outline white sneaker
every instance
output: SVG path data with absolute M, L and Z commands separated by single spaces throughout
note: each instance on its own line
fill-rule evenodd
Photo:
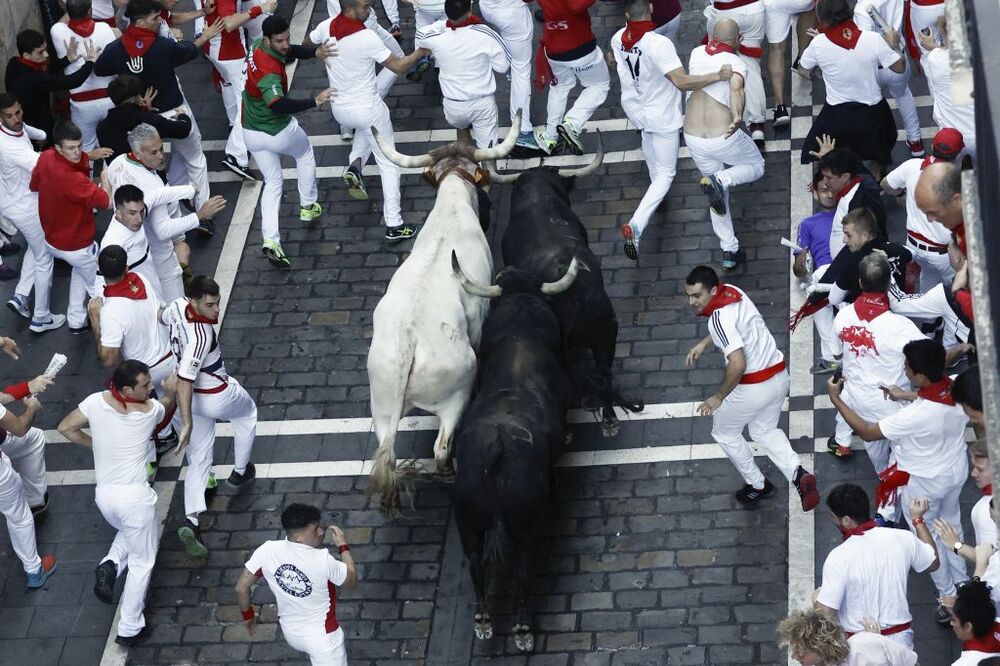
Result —
M 61 314 L 51 314 L 49 320 L 46 322 L 38 322 L 32 321 L 29 327 L 29 330 L 34 333 L 42 333 L 62 327 L 66 322 L 66 316 Z
M 354 130 L 347 127 L 341 126 L 340 137 L 345 142 L 353 140 Z
M 7 304 L 8 308 L 25 319 L 30 319 L 32 315 L 28 308 L 27 298 L 16 293 L 8 300 Z

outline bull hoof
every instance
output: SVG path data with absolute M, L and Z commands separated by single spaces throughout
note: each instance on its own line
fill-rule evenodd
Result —
M 483 622 L 476 622 L 474 628 L 476 639 L 481 640 L 490 640 L 493 638 L 494 632 L 492 625 L 488 620 Z
M 438 461 L 436 467 L 436 475 L 443 480 L 449 481 L 453 479 L 455 475 L 455 468 L 451 459 L 443 461 Z
M 602 422 L 602 433 L 603 437 L 608 438 L 616 437 L 618 435 L 619 427 L 619 422 L 616 418 L 615 420 L 606 420 Z
M 534 648 L 534 638 L 528 626 L 524 625 L 516 625 L 514 628 L 515 633 L 514 638 L 516 648 L 522 652 L 532 652 Z

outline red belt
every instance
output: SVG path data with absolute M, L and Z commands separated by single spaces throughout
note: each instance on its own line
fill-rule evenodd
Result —
M 909 0 L 913 5 L 922 6 L 935 6 L 944 4 L 945 0 Z
M 102 89 L 94 89 L 77 93 L 71 93 L 69 98 L 73 101 L 78 102 L 83 102 L 106 98 L 108 97 L 108 90 L 104 88 Z
M 727 1 L 717 1 L 713 3 L 715 9 L 720 10 L 726 10 L 738 8 L 750 5 L 755 3 L 759 0 L 731 0 Z
M 738 48 L 738 52 L 743 55 L 754 58 L 759 59 L 762 57 L 763 53 L 762 47 L 753 47 L 747 46 L 740 44 Z
M 785 370 L 786 365 L 783 359 L 779 363 L 755 372 L 744 374 L 740 381 L 740 384 L 752 384 L 761 383 L 771 378 Z
M 880 635 L 887 636 L 899 633 L 911 629 L 912 622 L 907 622 L 902 624 L 886 628 L 880 630 Z M 859 632 L 845 632 L 848 639 L 849 638 Z

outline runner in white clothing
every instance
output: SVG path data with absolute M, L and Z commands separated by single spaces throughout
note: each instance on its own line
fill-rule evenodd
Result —
M 371 12 L 371 0 L 341 0 L 342 12 L 334 18 L 323 21 L 308 36 L 302 45 L 312 48 L 324 44 L 336 44 L 337 57 L 325 59 L 325 64 L 331 88 L 339 92 L 331 101 L 331 108 L 334 116 L 341 126 L 353 129 L 354 133 L 348 167 L 344 175 L 351 198 L 368 200 L 362 174 L 364 165 L 373 153 L 381 175 L 383 194 L 383 216 L 386 227 L 385 238 L 391 242 L 413 237 L 416 226 L 402 221 L 400 209 L 399 167 L 387 159 L 375 143 L 371 129 L 375 128 L 384 141 L 394 147 L 394 138 L 390 115 L 380 93 L 375 73 L 376 63 L 398 74 L 405 74 L 421 56 L 430 52 L 420 48 L 404 58 L 394 55 L 374 32 L 367 28 L 365 23 Z
M 235 588 L 237 598 L 248 633 L 252 636 L 256 633 L 256 614 L 251 597 L 253 586 L 263 577 L 277 602 L 279 624 L 289 646 L 308 655 L 312 664 L 318 666 L 348 666 L 344 633 L 336 617 L 336 587 L 353 588 L 357 582 L 357 571 L 343 532 L 336 526 L 322 527 L 320 511 L 316 507 L 300 504 L 291 504 L 282 511 L 281 521 L 287 539 L 266 542 L 257 548 L 246 563 Z M 324 536 L 339 549 L 340 560 L 334 557 L 324 545 Z
M 720 242 L 723 269 L 734 270 L 742 258 L 734 231 L 728 193 L 733 186 L 758 180 L 764 173 L 764 159 L 751 137 L 741 129 L 744 103 L 744 79 L 747 75 L 747 67 L 736 54 L 740 38 L 738 25 L 728 18 L 715 23 L 713 37 L 706 46 L 696 47 L 691 53 L 689 68 L 692 75 L 712 72 L 721 65 L 730 65 L 734 75 L 726 82 L 719 82 L 688 94 L 684 124 L 684 137 L 692 157 L 702 176 L 700 184 L 709 201 L 709 211 L 713 229 Z
M 152 625 L 146 623 L 143 614 L 146 592 L 151 576 L 159 540 L 159 526 L 156 514 L 157 495 L 148 482 L 146 463 L 150 439 L 155 428 L 173 407 L 176 378 L 170 378 L 161 401 L 151 398 L 153 388 L 148 367 L 140 361 L 126 360 L 117 367 L 112 377 L 110 390 L 91 394 L 59 423 L 59 432 L 71 442 L 93 448 L 96 482 L 95 501 L 104 518 L 117 532 L 108 554 L 100 561 L 95 573 L 94 593 L 103 603 L 112 603 L 116 578 L 128 567 L 128 573 L 120 602 L 121 614 L 117 629 L 116 643 L 129 648 L 144 641 L 152 634 Z
M 996 544 L 998 540 L 998 528 L 992 516 L 993 472 L 985 439 L 978 439 L 969 447 L 970 467 L 970 475 L 982 494 L 970 511 L 970 521 L 974 529 L 975 539 L 974 544 L 964 544 L 960 534 L 953 525 L 941 519 L 934 521 L 933 528 L 945 546 L 972 563 L 976 563 L 976 548 L 982 545 Z
M 149 245 L 144 226 L 145 217 L 147 210 L 143 192 L 136 185 L 124 184 L 114 189 L 114 215 L 110 221 L 100 244 L 101 250 L 113 245 L 123 248 L 126 252 L 128 269 L 144 276 L 150 283 L 158 297 L 160 293 L 161 285 L 154 261 L 150 255 Z M 97 274 L 97 292 L 101 291 L 106 283 L 100 267 Z
M 206 510 L 205 491 L 213 463 L 216 421 L 231 421 L 234 437 L 234 468 L 227 481 L 229 487 L 240 488 L 257 475 L 250 458 L 256 433 L 257 409 L 255 402 L 238 381 L 226 372 L 215 329 L 219 314 L 220 294 L 219 285 L 208 276 L 195 276 L 189 283 L 186 297 L 171 302 L 161 311 L 160 322 L 168 326 L 171 350 L 177 363 L 178 387 L 177 402 L 182 424 L 177 452 L 186 451 L 188 467 L 184 483 L 185 523 L 177 530 L 188 554 L 195 557 L 205 557 L 209 552 L 200 539 L 199 515 Z
M 59 328 L 66 322 L 66 315 L 49 313 L 53 259 L 46 243 L 38 213 L 38 193 L 30 191 L 29 185 L 32 172 L 39 157 L 32 144 L 32 140 L 41 141 L 46 138 L 46 133 L 23 123 L 23 109 L 13 93 L 2 93 L 0 97 L 0 211 L 21 232 L 27 244 L 21 267 L 20 278 L 7 305 L 14 312 L 30 321 L 30 330 L 36 334 Z M 28 301 L 32 288 L 35 292 L 33 311 L 28 308 Z
M 970 580 L 958 592 L 954 605 L 949 610 L 950 624 L 956 637 L 963 642 L 961 655 L 951 666 L 977 666 L 982 663 L 993 663 L 1000 655 L 1000 620 L 987 583 L 980 580 Z
M 722 63 L 710 73 L 686 74 L 672 40 L 653 31 L 650 6 L 645 0 L 631 0 L 626 7 L 626 27 L 615 33 L 610 42 L 610 49 L 621 85 L 621 102 L 630 122 L 642 132 L 642 149 L 646 161 L 651 183 L 631 219 L 622 228 L 626 255 L 637 261 L 641 236 L 654 213 L 665 197 L 676 173 L 676 165 L 679 148 L 679 131 L 684 123 L 681 91 L 692 91 L 733 77 L 732 64 Z
M 932 117 L 936 126 L 956 128 L 963 134 L 965 146 L 964 153 L 976 158 L 976 139 L 975 106 L 972 99 L 965 100 L 966 103 L 960 103 L 952 98 L 952 87 L 950 61 L 946 35 L 936 42 L 935 37 L 918 32 L 917 39 L 926 53 L 921 62 L 930 92 L 934 100 Z M 911 11 L 924 4 L 911 1 Z M 943 21 L 939 25 L 946 27 Z
M 733 463 L 746 484 L 734 495 L 742 505 L 751 506 L 773 493 L 775 487 L 764 476 L 754 460 L 753 452 L 741 433 L 748 427 L 751 439 L 767 455 L 799 493 L 803 511 L 810 511 L 820 502 L 815 476 L 805 470 L 785 434 L 778 426 L 783 403 L 788 394 L 789 378 L 784 359 L 758 310 L 743 291 L 731 285 L 721 284 L 715 271 L 708 266 L 697 266 L 687 275 L 685 288 L 689 304 L 699 316 L 708 317 L 709 335 L 687 353 L 686 364 L 690 368 L 713 343 L 725 356 L 724 378 L 717 392 L 698 405 L 698 414 L 713 417 L 712 436 Z
M 447 122 L 458 131 L 459 140 L 469 142 L 474 138 L 477 148 L 488 148 L 498 141 L 498 113 L 495 98 L 496 85 L 494 72 L 502 74 L 510 70 L 510 55 L 499 35 L 471 13 L 471 0 L 447 0 L 445 7 L 448 20 L 436 22 L 417 32 L 416 40 L 433 54 L 439 69 L 438 81 L 442 91 L 444 116 Z
M 24 491 L 24 497 L 35 520 L 40 521 L 47 512 L 49 499 L 45 457 L 46 433 L 38 427 L 30 427 L 23 434 L 19 435 L 10 430 L 0 427 L 0 454 L 4 455 L 16 473 L 20 476 Z M 52 383 L 53 378 L 47 375 L 40 375 L 33 380 L 10 385 L 0 391 L 0 405 L 6 405 L 25 397 L 43 392 Z
M 848 637 L 835 619 L 816 608 L 794 612 L 779 624 L 780 647 L 787 647 L 791 657 L 804 666 L 916 666 L 918 658 L 916 652 L 880 634 L 876 626 L 866 626 L 865 630 Z
M 483 17 L 499 34 L 505 45 L 510 58 L 510 81 L 509 110 L 511 121 L 515 119 L 518 111 L 522 111 L 520 132 L 516 146 L 530 150 L 537 150 L 530 117 L 532 64 L 534 24 L 531 11 L 523 0 L 479 0 L 479 10 Z

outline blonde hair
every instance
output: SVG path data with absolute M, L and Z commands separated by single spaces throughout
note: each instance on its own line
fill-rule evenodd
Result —
M 807 610 L 793 613 L 779 624 L 780 647 L 793 649 L 795 651 L 808 651 L 814 653 L 828 663 L 839 663 L 844 661 L 850 656 L 850 650 L 845 633 L 836 621 L 823 612 L 815 610 Z
M 973 458 L 984 458 L 988 459 L 989 456 L 986 438 L 981 438 L 974 441 L 970 447 L 970 453 Z

